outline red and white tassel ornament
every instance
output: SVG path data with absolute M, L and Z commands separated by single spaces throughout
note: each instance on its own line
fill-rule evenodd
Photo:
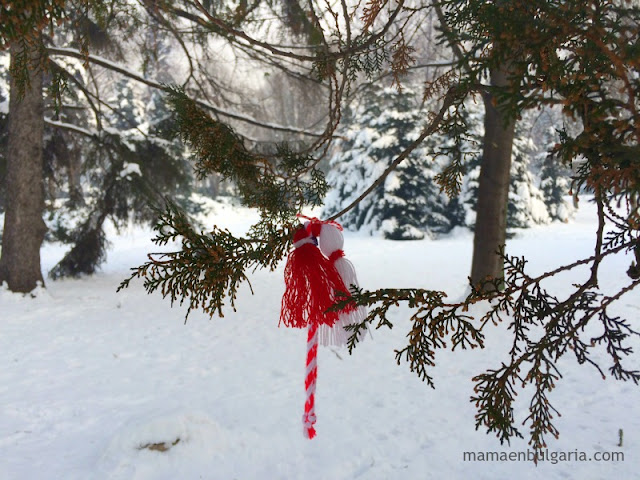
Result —
M 330 327 L 339 320 L 340 311 L 327 311 L 336 300 L 336 292 L 347 290 L 339 274 L 332 263 L 320 252 L 316 245 L 316 240 L 305 227 L 300 227 L 293 236 L 294 249 L 289 255 L 285 269 L 285 292 L 282 298 L 280 322 L 290 327 L 308 328 L 307 351 L 305 384 L 306 398 L 303 418 L 304 436 L 310 439 L 315 436 L 315 394 L 317 371 L 318 330 L 320 326 Z M 356 307 L 349 306 L 344 309 L 349 312 Z
M 344 283 L 333 265 L 322 254 L 316 245 L 316 240 L 302 225 L 293 236 L 294 249 L 289 255 L 285 269 L 285 292 L 282 298 L 281 307 L 280 322 L 290 327 L 302 328 L 311 323 L 333 325 L 338 319 L 339 313 L 335 311 L 325 313 L 327 309 L 333 305 L 336 291 L 345 291 Z

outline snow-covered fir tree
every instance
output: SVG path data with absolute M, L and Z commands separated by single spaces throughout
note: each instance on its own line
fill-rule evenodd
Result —
M 461 107 L 461 124 L 432 136 L 396 169 L 375 192 L 341 218 L 347 228 L 372 232 L 380 230 L 387 239 L 416 239 L 445 232 L 458 225 L 475 228 L 478 180 L 480 174 L 484 110 L 481 102 L 470 100 Z M 339 211 L 353 200 L 382 173 L 404 148 L 419 135 L 424 116 L 415 105 L 416 94 L 409 90 L 399 93 L 392 89 L 375 89 L 371 87 L 366 101 L 357 106 L 347 117 L 338 148 L 339 152 L 332 159 L 328 180 L 335 189 L 328 194 L 324 215 L 328 216 Z M 531 169 L 531 163 L 545 164 L 534 155 L 537 149 L 529 134 L 532 121 L 527 116 L 516 125 L 512 157 L 510 188 L 507 212 L 507 225 L 511 236 L 514 228 L 527 228 L 533 225 L 546 223 L 560 215 L 565 222 L 571 209 L 562 197 L 566 192 L 567 185 L 557 162 L 551 162 L 539 172 L 544 176 L 542 185 Z M 443 166 L 457 160 L 466 168 L 460 195 L 450 200 L 440 190 L 434 179 Z
M 101 129 L 95 131 L 93 141 L 84 143 L 81 153 L 82 158 L 83 208 L 78 210 L 76 204 L 67 204 L 53 212 L 50 222 L 54 238 L 74 245 L 49 274 L 53 278 L 93 273 L 106 256 L 105 223 L 109 218 L 117 227 L 129 222 L 149 222 L 155 219 L 156 213 L 149 207 L 162 205 L 162 196 L 170 193 L 178 203 L 184 205 L 189 196 L 191 182 L 190 169 L 179 141 L 173 137 L 172 117 L 161 93 L 144 88 L 137 88 L 128 80 L 122 80 L 116 83 L 116 88 L 108 103 L 116 106 L 108 115 L 104 115 Z
M 536 224 L 548 223 L 550 220 L 542 193 L 538 188 L 536 179 L 530 169 L 530 163 L 536 148 L 528 133 L 528 121 L 518 121 L 516 127 L 512 155 L 511 174 L 507 210 L 507 227 L 511 233 L 513 228 L 526 228 Z
M 460 126 L 464 129 L 460 133 L 462 142 L 456 142 L 456 135 L 445 135 L 442 140 L 444 145 L 450 145 L 450 157 L 460 157 L 464 166 L 465 175 L 462 180 L 461 190 L 459 196 L 459 201 L 463 208 L 464 215 L 456 225 L 465 226 L 471 229 L 475 226 L 478 189 L 482 152 L 482 144 L 484 133 L 484 111 L 482 103 L 479 99 L 471 99 L 464 104 L 464 110 L 461 117 L 466 124 Z
M 416 94 L 407 87 L 401 92 L 391 88 L 377 88 L 370 85 L 362 102 L 347 116 L 344 127 L 340 133 L 344 140 L 338 143 L 338 153 L 333 156 L 328 181 L 333 188 L 327 197 L 323 215 L 329 216 L 339 211 L 360 195 L 419 134 L 424 124 L 425 116 L 417 106 Z M 426 235 L 433 235 L 449 231 L 453 227 L 452 218 L 457 214 L 455 208 L 451 208 L 449 200 L 441 191 L 434 179 L 441 167 L 425 145 L 417 149 L 393 171 L 375 191 L 342 217 L 341 221 L 347 229 L 380 232 L 387 238 L 398 240 L 422 239 Z
M 540 173 L 540 189 L 542 192 L 551 220 L 558 220 L 564 222 L 568 222 L 574 211 L 572 203 L 567 199 L 570 189 L 570 171 L 567 167 L 563 165 L 558 157 L 554 152 L 554 147 L 559 140 L 559 136 L 557 130 L 553 127 L 548 127 L 543 135 L 543 144 L 538 157 L 541 166 Z
M 111 110 L 110 121 L 111 126 L 120 131 L 126 131 L 137 127 L 144 122 L 145 112 L 145 106 L 140 94 L 145 89 L 141 87 L 135 90 L 132 80 L 125 78 L 118 80 L 116 86 L 116 90 L 112 98 L 107 101 L 115 108 Z

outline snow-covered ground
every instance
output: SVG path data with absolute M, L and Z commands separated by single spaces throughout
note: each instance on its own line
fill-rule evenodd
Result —
M 280 298 L 283 292 L 282 271 L 255 273 L 252 278 L 255 296 L 245 289 L 239 294 L 238 311 L 211 320 L 195 311 L 184 325 L 185 308 L 172 307 L 158 295 L 148 296 L 138 281 L 121 294 L 115 290 L 130 268 L 143 263 L 148 251 L 155 251 L 149 229 L 133 229 L 118 236 L 110 233 L 111 249 L 102 273 L 80 280 L 51 281 L 32 299 L 0 290 L 0 480 L 93 479 L 429 479 L 640 478 L 640 389 L 632 384 L 603 379 L 593 368 L 578 365 L 569 355 L 559 363 L 564 376 L 550 398 L 563 414 L 556 424 L 562 435 L 548 446 L 555 456 L 572 452 L 570 462 L 468 462 L 462 452 L 526 452 L 528 442 L 516 439 L 509 447 L 475 428 L 471 377 L 503 361 L 509 337 L 504 325 L 487 331 L 487 348 L 481 351 L 441 352 L 434 372 L 437 388 L 432 391 L 403 365 L 395 366 L 394 349 L 403 347 L 409 326 L 404 306 L 393 313 L 394 330 L 377 330 L 350 355 L 344 350 L 322 347 L 319 353 L 316 438 L 309 441 L 302 436 L 303 385 L 306 333 L 297 329 L 278 328 Z M 345 251 L 356 266 L 364 288 L 420 286 L 445 289 L 454 297 L 464 295 L 473 239 L 467 231 L 436 241 L 395 242 L 347 233 Z M 595 228 L 593 207 L 583 202 L 574 222 L 530 229 L 509 242 L 509 251 L 527 256 L 533 273 L 590 253 Z M 254 218 L 252 212 L 220 206 L 210 220 L 241 232 Z M 630 259 L 621 257 L 607 264 L 600 281 L 605 288 L 623 284 Z M 640 292 L 632 292 L 620 301 L 616 311 L 638 325 Z M 64 253 L 62 246 L 46 245 L 43 251 L 43 268 L 50 269 Z M 622 451 L 625 459 L 612 462 L 574 461 L 583 451 L 588 457 Z M 587 271 L 553 281 L 560 294 Z M 516 414 L 520 422 L 527 416 L 528 396 L 521 393 Z M 180 440 L 165 453 L 140 447 L 163 442 L 169 445 Z M 636 352 L 628 365 L 640 367 L 640 355 Z M 624 432 L 623 447 L 618 446 L 620 428 Z M 632 341 L 637 352 L 640 342 Z

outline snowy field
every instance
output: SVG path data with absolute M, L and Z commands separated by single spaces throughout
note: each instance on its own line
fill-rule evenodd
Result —
M 526 439 L 502 447 L 496 438 L 474 429 L 471 377 L 506 360 L 508 333 L 503 325 L 487 330 L 487 349 L 480 351 L 441 352 L 434 373 L 437 389 L 431 390 L 403 364 L 396 367 L 393 349 L 403 347 L 409 326 L 405 307 L 393 311 L 394 330 L 377 330 L 350 355 L 344 350 L 320 347 L 318 373 L 316 439 L 305 440 L 301 425 L 306 332 L 278 327 L 283 265 L 274 273 L 258 271 L 252 278 L 255 296 L 244 288 L 239 295 L 238 310 L 212 320 L 195 311 L 184 325 L 185 308 L 171 305 L 158 295 L 146 296 L 140 281 L 120 294 L 115 290 L 130 268 L 143 263 L 148 251 L 155 251 L 149 229 L 133 229 L 118 236 L 110 234 L 112 245 L 102 272 L 90 278 L 52 282 L 33 299 L 0 290 L 0 480 L 135 479 L 299 479 L 312 480 L 365 479 L 640 479 L 640 387 L 601 377 L 592 367 L 580 366 L 569 355 L 559 363 L 564 377 L 550 397 L 563 416 L 556 421 L 561 437 L 549 445 L 550 452 L 607 456 L 611 452 L 623 452 L 624 461 L 543 461 L 537 466 L 527 462 L 464 462 L 462 452 L 526 452 Z M 446 289 L 454 299 L 464 294 L 470 264 L 472 237 L 468 232 L 458 232 L 448 238 L 401 243 L 347 233 L 345 249 L 365 288 L 414 286 Z M 595 225 L 594 207 L 583 201 L 574 222 L 530 229 L 509 242 L 508 252 L 526 255 L 534 273 L 590 253 Z M 249 211 L 220 206 L 210 220 L 239 232 L 255 218 Z M 621 256 L 606 264 L 600 282 L 608 288 L 624 284 L 630 259 Z M 638 326 L 640 291 L 624 296 L 615 310 Z M 49 270 L 64 255 L 64 247 L 46 244 L 43 251 L 43 269 Z M 586 279 L 586 269 L 553 282 L 559 293 L 566 292 L 572 282 Z M 528 392 L 518 396 L 517 417 L 521 422 L 527 416 Z M 164 452 L 140 447 L 162 443 L 172 447 Z M 627 365 L 640 369 L 640 353 L 634 354 Z M 620 428 L 624 432 L 623 447 L 618 446 Z M 631 342 L 638 353 L 640 341 Z

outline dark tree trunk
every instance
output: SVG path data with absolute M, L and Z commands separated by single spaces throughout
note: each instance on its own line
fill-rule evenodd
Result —
M 6 281 L 10 290 L 16 292 L 29 292 L 37 286 L 37 282 L 43 282 L 40 263 L 40 250 L 46 230 L 43 219 L 44 203 L 43 170 L 43 155 L 44 107 L 42 91 L 43 81 L 43 73 L 40 65 L 38 48 L 31 47 L 27 56 L 28 60 L 29 84 L 25 86 L 24 95 L 20 98 L 14 77 L 10 81 L 9 126 L 8 139 L 6 185 L 6 206 L 0 263 L 0 283 Z M 11 61 L 13 65 L 22 53 L 23 45 L 17 41 L 11 48 Z
M 482 161 L 478 189 L 477 215 L 474 236 L 474 244 L 471 277 L 472 284 L 477 285 L 488 278 L 495 279 L 503 278 L 503 259 L 496 253 L 506 240 L 506 223 L 512 149 L 515 127 L 515 121 L 506 117 L 494 103 L 493 97 L 488 93 L 483 96 L 485 107 L 485 130 Z M 491 71 L 491 85 L 498 87 L 508 85 L 507 73 L 503 70 Z M 485 290 L 491 290 L 492 286 L 486 285 Z

